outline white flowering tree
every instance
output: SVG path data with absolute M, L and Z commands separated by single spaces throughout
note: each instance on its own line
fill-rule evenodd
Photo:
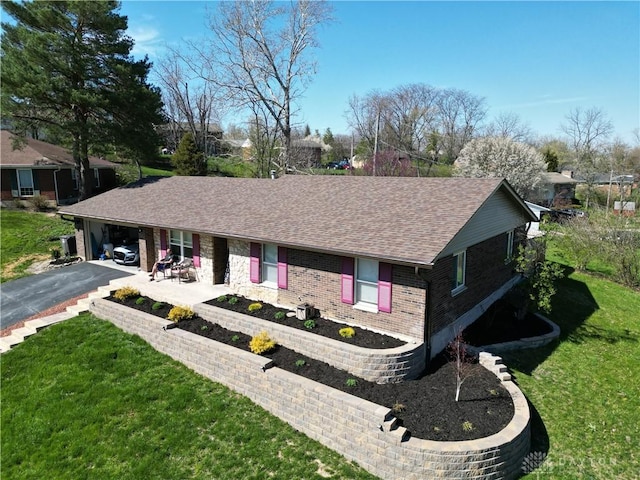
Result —
M 503 137 L 485 137 L 472 140 L 465 145 L 454 165 L 454 176 L 481 178 L 485 177 L 498 178 L 505 177 L 517 193 L 525 199 L 540 182 L 542 173 L 546 171 L 546 164 L 542 155 L 531 146 Z

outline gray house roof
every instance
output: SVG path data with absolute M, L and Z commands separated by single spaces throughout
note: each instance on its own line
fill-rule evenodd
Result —
M 28 138 L 24 139 L 25 143 L 15 150 L 13 146 L 14 139 L 18 136 L 6 130 L 0 131 L 0 164 L 2 167 L 25 168 L 43 168 L 74 167 L 75 165 L 72 155 L 68 149 L 42 141 Z M 115 168 L 116 164 L 93 156 L 89 158 L 90 166 L 97 168 Z
M 286 176 L 275 180 L 213 177 L 184 177 L 150 178 L 100 195 L 61 209 L 60 213 L 104 222 L 182 230 L 228 238 L 235 238 L 344 255 L 376 258 L 399 263 L 428 266 L 440 257 L 537 219 L 506 181 L 499 179 L 368 177 L 336 176 Z

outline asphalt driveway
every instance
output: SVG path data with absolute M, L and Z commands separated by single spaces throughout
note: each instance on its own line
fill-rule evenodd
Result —
M 0 285 L 0 330 L 5 328 L 65 301 L 95 290 L 100 286 L 107 285 L 111 280 L 131 275 L 131 273 L 86 262 L 82 262 L 77 264 L 57 269 L 7 282 Z

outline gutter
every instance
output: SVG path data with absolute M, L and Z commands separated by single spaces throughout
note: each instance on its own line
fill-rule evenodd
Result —
M 58 168 L 53 172 L 54 182 L 55 198 L 56 202 L 56 206 L 60 205 L 59 199 L 59 195 L 57 177 L 57 173 L 61 171 L 61 167 L 59 165 Z

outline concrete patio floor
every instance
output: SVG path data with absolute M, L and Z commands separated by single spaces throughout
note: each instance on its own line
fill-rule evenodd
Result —
M 177 305 L 192 306 L 216 298 L 221 295 L 232 293 L 228 286 L 207 284 L 201 281 L 179 282 L 177 278 L 163 278 L 162 273 L 156 274 L 156 281 L 149 281 L 149 273 L 141 271 L 136 267 L 122 266 L 110 261 L 89 261 L 107 268 L 113 268 L 131 273 L 132 275 L 111 281 L 109 285 L 113 290 L 125 286 L 130 286 L 140 291 L 141 295 L 149 297 L 155 300 Z

